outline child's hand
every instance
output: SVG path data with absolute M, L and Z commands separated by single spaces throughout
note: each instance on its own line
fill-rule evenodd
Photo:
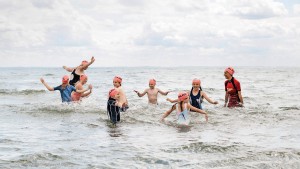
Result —
M 171 99 L 167 98 L 166 100 L 170 102 L 171 102 Z
M 95 60 L 94 56 L 92 56 L 91 61 L 92 64 Z
M 91 90 L 93 88 L 91 84 L 87 87 Z
M 137 93 L 135 94 L 139 94 L 139 92 L 135 90 L 133 91 Z
M 208 115 L 206 113 L 205 116 L 206 122 L 208 122 Z
M 43 78 L 40 78 L 41 83 L 44 83 L 45 82 Z
M 67 69 L 67 67 L 65 66 L 63 66 L 63 69 Z
M 213 104 L 218 104 L 218 102 L 216 101 L 214 101 Z

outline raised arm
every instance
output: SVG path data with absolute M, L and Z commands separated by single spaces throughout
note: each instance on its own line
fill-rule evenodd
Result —
M 43 78 L 40 78 L 41 83 L 50 91 L 54 91 L 54 88 L 50 86 L 45 82 Z
M 71 72 L 77 67 L 73 68 L 75 67 L 71 67 L 63 66 L 64 69 L 69 72 Z
M 205 115 L 206 123 L 208 120 L 208 116 L 206 112 L 193 106 L 189 104 L 188 103 L 188 108 L 193 111 L 196 112 L 201 113 L 199 114 L 204 114 Z
M 91 65 L 95 60 L 94 56 L 92 57 L 90 62 L 87 63 L 89 64 L 82 65 L 82 69 L 85 69 Z
M 139 93 L 138 91 L 134 90 L 134 92 L 136 92 L 139 97 L 143 97 L 147 92 L 149 90 L 145 89 L 143 93 Z
M 158 88 L 158 92 L 163 95 L 167 95 L 169 92 L 170 91 L 164 92 L 159 89 Z
M 161 121 L 164 121 L 164 117 L 165 119 L 170 113 L 176 109 L 176 104 L 175 104 L 170 108 L 172 109 L 170 109 L 164 113 L 164 114 L 161 119 Z
M 206 93 L 202 91 L 202 94 L 203 96 L 209 103 L 214 104 L 218 104 L 218 102 L 216 101 L 211 100 L 207 95 Z

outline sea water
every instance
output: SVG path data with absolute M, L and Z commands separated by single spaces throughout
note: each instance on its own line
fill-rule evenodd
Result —
M 71 74 L 60 68 L 0 68 L 0 168 L 149 168 L 220 168 L 224 169 L 239 168 L 300 168 L 300 68 L 270 67 L 236 67 L 235 78 L 240 81 L 244 100 L 244 108 L 229 109 L 224 107 L 224 78 L 223 73 L 224 67 L 185 67 L 163 68 L 159 67 L 111 68 L 95 68 L 91 67 L 85 71 L 88 76 L 88 83 L 93 85 L 93 92 L 88 98 L 84 98 L 81 103 L 62 104 L 59 91 L 48 91 L 39 80 L 42 76 L 51 87 L 58 86 L 61 82 L 61 77 L 66 74 Z M 213 105 L 204 100 L 203 105 L 210 119 L 206 124 L 203 114 L 191 113 L 191 128 L 177 128 L 176 123 L 176 112 L 171 113 L 164 124 L 159 121 L 164 112 L 170 109 L 172 104 L 166 101 L 167 97 L 175 99 L 179 91 L 192 89 L 191 83 L 193 78 L 200 78 L 203 91 L 212 99 L 218 101 L 219 105 Z M 121 76 L 123 80 L 122 86 L 127 96 L 130 108 L 125 112 L 121 114 L 121 121 L 115 128 L 109 122 L 106 110 L 106 106 L 108 91 L 113 88 L 112 81 L 115 75 Z M 159 105 L 148 105 L 147 96 L 139 98 L 133 90 L 144 91 L 148 86 L 148 81 L 154 77 L 157 81 L 156 87 L 164 91 L 172 91 L 166 96 L 159 95 Z

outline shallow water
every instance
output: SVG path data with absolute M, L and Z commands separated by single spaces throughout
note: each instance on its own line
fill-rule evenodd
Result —
M 57 86 L 62 76 L 67 73 L 62 68 L 0 68 L 0 168 L 223 168 L 300 168 L 300 108 L 299 104 L 300 86 L 300 68 L 237 67 L 235 76 L 241 83 L 246 108 L 230 109 L 223 107 L 224 97 L 224 80 L 222 67 L 159 68 L 148 67 L 146 68 L 89 68 L 86 72 L 89 77 L 89 81 L 94 87 L 93 94 L 78 104 L 62 104 L 58 91 L 51 92 L 46 90 L 39 80 L 42 76 L 50 86 Z M 170 108 L 171 104 L 165 101 L 166 96 L 159 96 L 159 106 L 148 105 L 146 95 L 142 98 L 137 97 L 133 90 L 143 91 L 147 86 L 148 79 L 153 78 L 157 79 L 157 87 L 164 91 L 172 90 L 168 97 L 175 99 L 178 91 L 190 89 L 192 78 L 201 78 L 203 90 L 213 99 L 218 101 L 220 105 L 214 105 L 204 102 L 204 106 L 209 115 L 209 122 L 205 123 L 204 116 L 193 113 L 191 128 L 178 128 L 175 124 L 175 112 L 166 119 L 166 123 L 160 123 L 159 120 L 163 113 Z M 106 99 L 107 93 L 112 87 L 112 78 L 116 75 L 121 75 L 124 80 L 123 87 L 128 97 L 130 109 L 126 112 L 121 114 L 121 122 L 115 128 L 107 121 L 106 106 Z

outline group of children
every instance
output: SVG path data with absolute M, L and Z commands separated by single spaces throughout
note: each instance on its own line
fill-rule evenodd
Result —
M 40 80 L 45 86 L 49 91 L 59 90 L 62 98 L 62 102 L 69 102 L 73 101 L 78 102 L 83 97 L 89 96 L 92 92 L 92 85 L 90 85 L 86 88 L 82 87 L 87 83 L 88 77 L 84 74 L 84 70 L 96 60 L 92 57 L 90 62 L 84 60 L 78 67 L 72 68 L 64 66 L 62 67 L 67 71 L 71 72 L 71 78 L 67 75 L 63 76 L 62 80 L 62 84 L 54 88 L 48 85 L 42 77 Z M 204 91 L 202 91 L 200 79 L 194 79 L 192 82 L 192 89 L 188 92 L 180 92 L 177 99 L 171 99 L 167 98 L 167 102 L 176 103 L 167 111 L 163 115 L 160 121 L 163 121 L 169 114 L 175 110 L 177 110 L 177 114 L 178 120 L 182 119 L 184 122 L 188 117 L 188 112 L 191 111 L 206 115 L 205 116 L 206 121 L 208 121 L 208 116 L 206 112 L 202 109 L 202 105 L 203 99 L 206 99 L 209 103 L 214 104 L 218 104 L 218 102 L 210 99 Z M 113 79 L 113 84 L 114 88 L 110 89 L 108 94 L 107 109 L 107 113 L 112 123 L 115 124 L 120 120 L 120 112 L 125 112 L 128 108 L 128 101 L 125 94 L 124 90 L 122 88 L 122 78 L 116 75 Z M 239 107 L 243 106 L 243 99 L 241 93 L 241 87 L 239 81 L 233 77 L 234 71 L 233 67 L 229 67 L 224 70 L 224 75 L 227 80 L 225 82 L 225 106 L 232 107 Z M 149 79 L 149 88 L 146 89 L 141 93 L 135 90 L 134 91 L 140 98 L 147 94 L 149 104 L 157 104 L 157 97 L 159 93 L 163 95 L 167 95 L 170 91 L 164 92 L 154 86 L 156 86 L 156 79 Z

